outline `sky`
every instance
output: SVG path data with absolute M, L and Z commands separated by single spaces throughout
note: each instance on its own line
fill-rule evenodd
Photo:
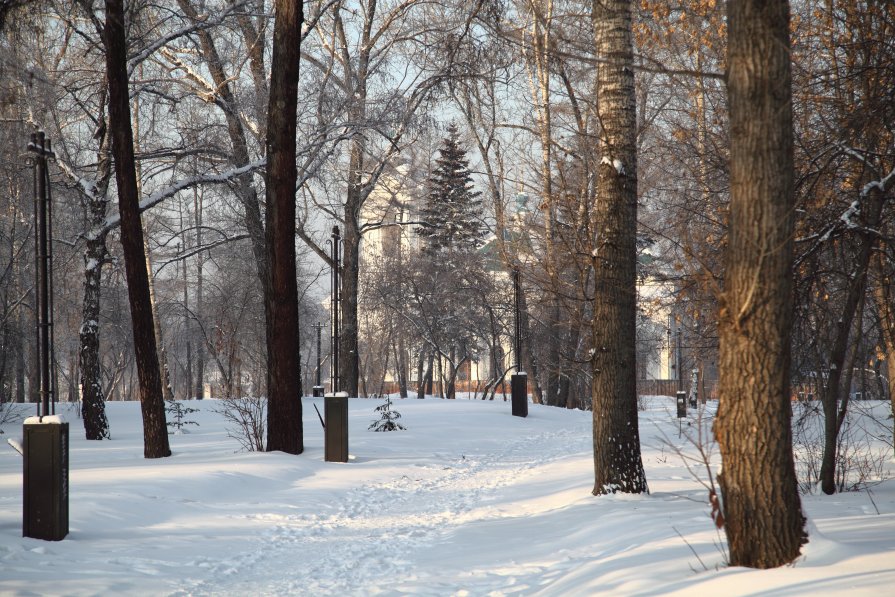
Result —
M 811 536 L 799 559 L 790 566 L 764 571 L 725 566 L 724 534 L 713 527 L 701 468 L 688 469 L 683 458 L 697 455 L 691 440 L 701 419 L 708 426 L 714 405 L 679 422 L 671 398 L 647 397 L 639 420 L 650 495 L 593 496 L 591 413 L 530 404 L 528 418 L 511 417 L 510 403 L 429 398 L 393 401 L 407 430 L 379 434 L 368 430 L 380 400 L 349 399 L 349 463 L 324 463 L 322 430 L 312 405 L 323 411 L 322 399 L 303 398 L 304 454 L 244 452 L 228 430 L 217 399 L 186 403 L 201 410 L 188 416 L 187 433 L 171 434 L 171 458 L 144 460 L 139 403 L 108 402 L 112 440 L 95 442 L 83 440 L 83 426 L 72 406 L 60 405 L 58 411 L 70 424 L 70 532 L 62 542 L 22 538 L 22 457 L 4 442 L 0 447 L 0 595 L 584 595 L 884 595 L 895 582 L 895 468 L 890 449 L 878 440 L 870 448 L 883 454 L 883 480 L 868 491 L 802 496 Z M 22 422 L 3 425 L 4 439 L 21 434 Z M 870 404 L 884 422 L 887 404 Z

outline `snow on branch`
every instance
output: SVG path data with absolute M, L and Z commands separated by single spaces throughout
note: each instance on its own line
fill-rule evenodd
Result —
M 245 5 L 244 1 L 231 3 L 218 13 L 201 17 L 201 23 L 192 23 L 172 31 L 151 43 L 128 60 L 128 78 L 130 79 L 137 67 L 156 51 L 175 40 L 200 30 L 211 28 L 220 24 L 229 16 Z
M 877 180 L 869 182 L 863 186 L 858 196 L 839 217 L 822 232 L 816 235 L 798 239 L 798 242 L 814 241 L 813 246 L 797 260 L 796 265 L 802 262 L 822 245 L 834 237 L 847 230 L 859 230 L 864 227 L 854 219 L 860 214 L 862 202 L 866 200 L 871 193 L 875 191 L 883 194 L 891 190 L 895 182 L 895 167 L 887 175 Z M 864 164 L 871 165 L 861 153 L 851 148 L 840 146 L 841 151 L 846 155 Z
M 862 198 L 867 196 L 873 189 L 878 189 L 880 193 L 885 193 L 890 190 L 895 183 L 895 167 L 886 176 L 879 180 L 867 183 L 862 189 L 861 194 Z
M 186 189 L 205 184 L 225 184 L 246 173 L 255 171 L 262 168 L 266 165 L 266 159 L 261 159 L 240 167 L 225 171 L 219 174 L 194 176 L 183 179 L 148 196 L 140 202 L 139 209 L 141 213 Z M 103 226 L 88 233 L 86 238 L 97 238 L 100 234 L 107 233 L 120 225 L 120 215 L 116 214 L 107 218 Z
M 98 194 L 99 190 L 98 185 L 98 181 L 94 178 L 83 177 L 79 176 L 67 162 L 57 156 L 55 162 L 65 176 L 72 180 L 77 186 L 79 190 L 88 200 L 93 201 L 99 199 Z
M 375 222 L 368 222 L 363 224 L 360 228 L 361 234 L 388 227 L 412 226 L 425 226 L 429 223 L 422 221 L 399 221 L 387 222 L 383 220 Z

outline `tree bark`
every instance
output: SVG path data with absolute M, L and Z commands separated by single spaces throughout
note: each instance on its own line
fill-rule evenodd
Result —
M 888 380 L 887 387 L 893 419 L 895 416 L 895 280 L 892 276 L 891 270 L 886 267 L 888 256 L 887 251 L 880 250 L 876 255 L 874 263 L 878 279 L 874 289 L 873 295 L 880 318 L 880 330 L 885 349 L 886 359 L 886 369 Z M 893 448 L 895 448 L 895 425 L 893 425 Z
M 603 130 L 603 155 L 599 169 L 598 191 L 595 209 L 601 228 L 595 243 L 593 264 L 596 278 L 592 329 L 594 353 L 592 359 L 593 382 L 592 389 L 595 483 L 593 491 L 595 495 L 619 492 L 640 493 L 648 491 L 640 451 L 636 382 L 636 287 L 637 173 L 636 118 L 632 39 L 632 8 L 630 0 L 594 0 L 593 11 L 597 52 L 607 60 L 598 66 L 598 102 Z
M 301 25 L 304 20 L 302 3 L 298 0 L 276 0 L 273 42 L 267 140 L 266 230 L 267 258 L 269 266 L 269 290 L 265 297 L 268 374 L 268 450 L 298 454 L 303 451 L 300 357 L 295 241 L 296 129 Z
M 170 455 L 160 372 L 153 329 L 152 307 L 149 298 L 148 273 L 146 269 L 138 196 L 130 113 L 127 66 L 127 50 L 124 19 L 123 0 L 106 0 L 106 19 L 104 35 L 106 48 L 106 64 L 109 89 L 109 117 L 121 221 L 121 235 L 129 297 L 144 430 L 144 457 L 149 458 L 166 457 Z
M 82 306 L 82 322 L 79 332 L 80 346 L 79 357 L 80 380 L 82 391 L 82 410 L 86 440 L 101 440 L 109 437 L 109 426 L 105 411 L 101 379 L 101 371 L 99 353 L 99 324 L 101 289 L 101 275 L 102 265 L 107 257 L 104 234 L 98 238 L 88 240 L 85 252 L 85 273 L 84 296 Z M 91 210 L 91 216 L 105 217 L 105 201 L 100 212 Z
M 720 316 L 720 403 L 714 429 L 723 459 L 723 471 L 718 477 L 723 498 L 722 507 L 731 565 L 770 569 L 793 561 L 799 554 L 805 534 L 792 453 L 790 389 L 790 339 L 792 324 L 793 139 L 788 2 L 741 1 L 728 3 L 728 93 L 730 113 L 730 205 L 728 245 L 725 257 L 725 285 Z

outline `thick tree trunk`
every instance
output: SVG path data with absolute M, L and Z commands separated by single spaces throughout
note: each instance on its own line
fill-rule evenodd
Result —
M 296 129 L 300 42 L 301 27 L 304 19 L 302 3 L 298 0 L 276 0 L 267 136 L 266 237 L 269 271 L 269 289 L 265 302 L 268 372 L 268 450 L 298 454 L 303 451 L 300 356 L 295 239 Z
M 724 522 L 732 565 L 769 569 L 794 561 L 806 537 L 792 455 L 790 388 L 790 334 L 792 323 L 793 141 L 788 2 L 741 1 L 728 3 L 729 43 L 728 92 L 730 111 L 730 211 L 728 244 L 725 260 L 725 286 L 720 317 L 720 404 L 714 428 L 723 460 L 723 471 L 719 476 Z
M 148 273 L 145 266 L 142 225 L 140 219 L 130 114 L 123 0 L 106 0 L 106 15 L 105 34 L 107 74 L 109 87 L 109 117 L 121 221 L 121 240 L 124 256 L 133 331 L 135 356 L 139 381 L 144 430 L 144 456 L 148 458 L 166 457 L 170 455 L 160 372 L 153 329 L 152 310 L 149 298 Z
M 598 66 L 598 101 L 603 129 L 603 153 L 599 170 L 597 203 L 595 209 L 600 226 L 594 249 L 595 292 L 592 328 L 594 353 L 592 360 L 593 381 L 592 388 L 595 483 L 593 491 L 595 495 L 619 492 L 640 493 L 648 491 L 641 457 L 637 406 L 635 341 L 636 313 L 637 152 L 632 39 L 632 8 L 630 0 L 594 0 L 593 11 L 597 52 L 607 60 Z

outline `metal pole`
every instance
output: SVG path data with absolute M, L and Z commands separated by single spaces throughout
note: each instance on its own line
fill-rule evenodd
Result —
M 677 330 L 677 369 L 678 387 L 678 391 L 683 391 L 683 381 L 682 358 L 682 331 L 679 326 Z
M 36 154 L 35 163 L 36 193 L 35 208 L 35 218 L 37 253 L 37 319 L 38 359 L 41 407 L 38 415 L 42 417 L 50 414 L 50 399 L 53 389 L 50 372 L 52 354 L 51 345 L 51 303 L 50 294 L 51 280 L 50 243 L 51 225 L 49 221 L 47 194 L 48 188 L 47 159 L 55 157 L 43 132 L 31 134 L 31 141 L 28 146 L 28 151 Z
M 339 391 L 340 382 L 339 371 L 339 347 L 340 325 L 340 308 L 341 304 L 339 275 L 341 267 L 340 250 L 341 239 L 338 226 L 333 226 L 332 233 L 332 260 L 333 264 L 331 278 L 332 342 L 331 350 L 332 354 L 331 374 L 332 380 L 331 392 L 334 394 Z
M 324 324 L 317 322 L 312 327 L 317 331 L 317 346 L 316 367 L 315 386 L 320 387 L 321 385 L 321 345 L 321 334 Z
M 517 266 L 513 271 L 514 296 L 515 326 L 515 335 L 514 344 L 516 372 L 520 371 L 521 367 L 521 332 L 522 328 L 521 317 L 521 300 L 520 273 Z

